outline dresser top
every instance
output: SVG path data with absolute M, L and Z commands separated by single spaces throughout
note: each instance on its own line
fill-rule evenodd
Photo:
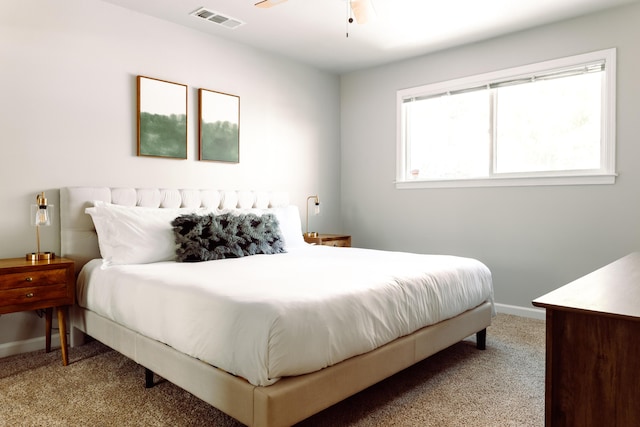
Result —
M 628 318 L 634 318 L 640 321 L 640 252 L 634 252 L 543 296 L 533 301 L 534 306 L 564 310 L 597 312 L 605 315 L 620 316 Z

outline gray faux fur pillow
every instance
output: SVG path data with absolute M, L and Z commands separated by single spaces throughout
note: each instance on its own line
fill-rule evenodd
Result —
M 278 221 L 274 214 L 267 213 L 260 216 L 250 213 L 236 214 L 206 215 L 188 214 L 182 215 L 174 219 L 172 223 L 176 245 L 176 260 L 180 262 L 193 262 L 231 258 L 260 254 L 272 254 L 286 252 L 284 248 L 284 240 L 280 230 Z

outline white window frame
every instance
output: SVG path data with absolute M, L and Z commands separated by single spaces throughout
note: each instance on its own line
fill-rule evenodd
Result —
M 615 171 L 616 77 L 616 48 L 602 50 L 508 69 L 401 90 L 397 91 L 397 115 L 396 188 L 401 189 L 456 187 L 521 186 L 556 185 L 609 184 L 614 184 L 617 175 Z M 535 74 L 592 63 L 598 61 L 604 61 L 605 65 L 602 89 L 601 156 L 601 164 L 599 170 L 587 171 L 558 171 L 539 173 L 523 173 L 492 175 L 485 178 L 441 180 L 409 179 L 407 172 L 407 150 L 405 145 L 402 107 L 404 100 L 415 97 L 433 95 L 449 91 L 455 91 L 489 84 L 510 79 L 527 78 Z

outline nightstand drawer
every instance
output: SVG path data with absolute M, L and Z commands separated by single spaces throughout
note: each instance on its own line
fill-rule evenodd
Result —
M 323 240 L 321 244 L 321 245 L 337 247 L 350 247 L 351 245 L 350 239 L 339 239 L 335 240 L 327 240 L 329 241 Z
M 0 291 L 10 289 L 35 287 L 36 286 L 47 286 L 67 283 L 67 273 L 66 269 L 55 268 L 57 269 L 37 270 L 6 274 L 0 274 Z
M 60 283 L 44 287 L 42 286 L 24 287 L 0 291 L 0 298 L 3 302 L 3 306 L 26 305 L 42 305 L 43 302 L 54 302 L 49 306 L 55 306 L 56 301 L 68 299 L 68 287 L 66 283 Z

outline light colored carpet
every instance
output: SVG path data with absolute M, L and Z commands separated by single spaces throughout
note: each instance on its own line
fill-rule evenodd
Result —
M 544 419 L 544 321 L 499 314 L 488 329 L 486 351 L 476 350 L 473 336 L 404 371 L 302 422 L 300 426 L 520 426 L 543 426 Z M 242 426 L 233 419 L 170 383 L 156 377 L 157 385 L 150 389 L 144 389 L 144 368 L 96 341 L 70 350 L 70 366 L 61 366 L 59 350 L 47 354 L 41 351 L 0 359 L 0 426 Z

